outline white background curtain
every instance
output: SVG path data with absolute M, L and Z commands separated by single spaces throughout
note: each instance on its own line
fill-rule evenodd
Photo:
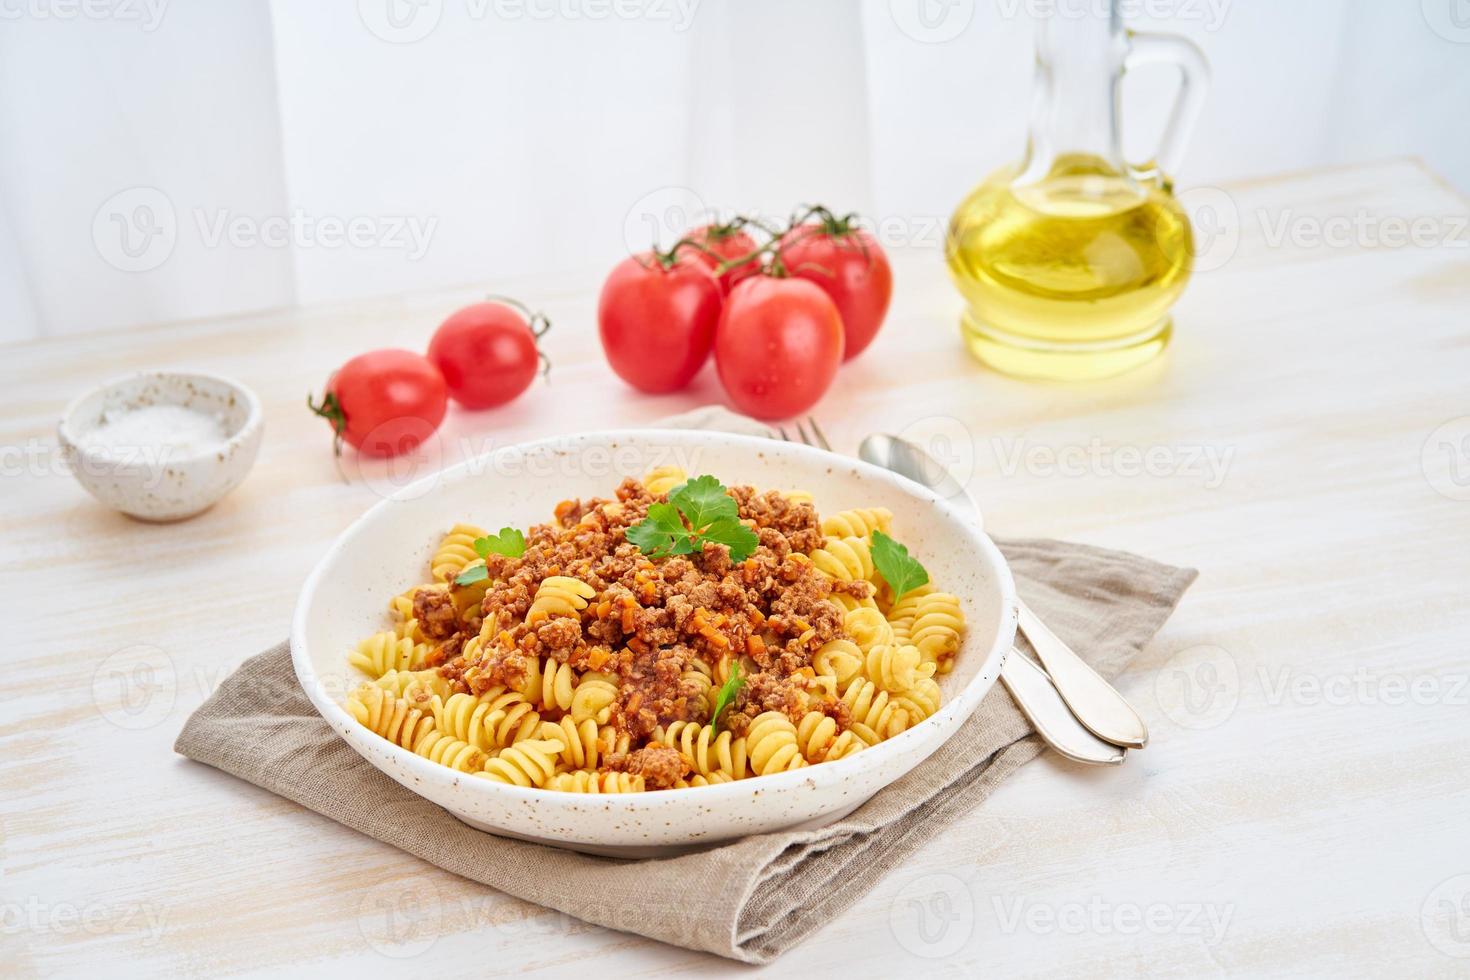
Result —
M 594 287 L 608 265 L 660 229 L 666 245 L 687 213 L 709 208 L 783 213 L 799 202 L 819 201 L 886 220 L 905 241 L 933 242 L 953 205 L 984 174 L 1022 152 L 1030 77 L 1032 0 L 88 0 L 0 0 L 0 342 L 538 274 L 564 274 L 569 288 Z M 1210 56 L 1216 81 L 1180 183 L 1182 187 L 1305 167 L 1416 154 L 1464 188 L 1470 187 L 1470 4 L 1463 0 L 1122 0 L 1133 26 L 1189 34 Z M 1125 113 L 1129 149 L 1144 158 L 1173 93 L 1168 69 L 1130 75 Z

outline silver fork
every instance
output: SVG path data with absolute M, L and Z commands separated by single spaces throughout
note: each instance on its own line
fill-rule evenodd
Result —
M 1017 648 L 1012 648 L 1003 665 L 1000 678 L 1024 714 L 1047 743 L 1061 755 L 1081 763 L 1099 765 L 1115 765 L 1122 762 L 1126 754 L 1124 748 L 1100 738 L 1081 722 L 1058 690 L 1050 675 Z M 795 423 L 798 439 L 793 440 L 782 425 L 775 429 L 783 441 L 801 443 L 830 452 L 831 446 L 814 417 L 809 416 L 804 423 L 799 420 Z M 878 465 L 885 465 L 885 461 L 869 459 Z M 912 474 L 900 471 L 900 475 L 914 478 Z

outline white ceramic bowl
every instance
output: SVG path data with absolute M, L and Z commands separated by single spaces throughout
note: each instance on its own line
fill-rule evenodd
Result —
M 251 390 L 229 379 L 205 372 L 142 372 L 110 381 L 74 399 L 67 407 L 58 426 L 58 437 L 71 472 L 86 490 L 104 504 L 129 515 L 149 521 L 172 521 L 194 516 L 218 502 L 244 479 L 256 457 L 264 430 L 260 402 Z M 124 412 L 155 405 L 176 405 L 220 417 L 227 438 L 222 444 L 193 452 L 159 451 L 157 447 L 136 446 L 122 452 L 101 450 L 87 444 L 85 436 L 100 425 L 108 413 Z
M 374 766 L 473 826 L 499 834 L 604 854 L 638 857 L 781 829 L 819 826 L 845 815 L 926 758 L 956 731 L 994 684 L 1014 636 L 1017 612 L 1013 581 L 1004 559 L 973 519 L 916 484 L 876 467 L 798 445 L 708 431 L 629 430 L 581 435 L 511 447 L 435 475 L 376 505 L 341 535 L 308 578 L 297 605 L 291 636 L 294 667 L 306 692 L 329 724 Z M 882 506 L 894 511 L 894 532 L 923 562 L 938 586 L 961 597 L 969 628 L 953 672 L 940 679 L 945 702 L 934 716 L 894 738 L 842 760 L 779 774 L 706 787 L 624 795 L 581 795 L 501 785 L 455 772 L 390 743 L 357 724 L 340 705 L 344 694 L 366 679 L 346 664 L 357 640 L 389 626 L 388 600 L 426 577 L 428 559 L 442 534 L 458 520 L 493 528 L 546 522 L 558 500 L 611 495 L 622 476 L 638 476 L 654 464 L 677 462 L 692 474 L 711 473 L 728 485 L 747 483 L 763 489 L 804 489 L 814 494 L 821 514 L 858 506 Z

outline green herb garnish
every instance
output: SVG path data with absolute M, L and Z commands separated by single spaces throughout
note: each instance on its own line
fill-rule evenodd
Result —
M 927 572 L 917 560 L 910 556 L 906 547 L 882 532 L 875 530 L 872 536 L 871 552 L 875 567 L 894 593 L 894 602 L 906 593 L 927 583 L 929 579 Z
M 493 553 L 508 557 L 517 558 L 524 554 L 526 543 L 525 536 L 520 530 L 504 526 L 499 532 L 476 539 L 474 545 L 476 552 L 483 558 L 488 558 L 489 554 Z
M 715 477 L 706 475 L 684 482 L 669 492 L 667 503 L 652 503 L 645 520 L 628 528 L 626 537 L 644 553 L 656 558 L 697 553 L 706 541 L 726 545 L 734 562 L 744 561 L 760 542 L 756 533 L 739 521 L 737 503 Z
M 524 534 L 516 528 L 504 527 L 499 532 L 476 539 L 473 544 L 475 550 L 483 560 L 493 553 L 514 558 L 521 557 L 524 553 L 526 545 Z M 454 579 L 454 584 L 458 586 L 467 586 L 483 580 L 488 577 L 488 570 L 485 564 L 481 563 L 467 568 Z
M 721 714 L 724 710 L 734 699 L 746 682 L 740 664 L 737 660 L 733 663 L 731 673 L 718 693 L 709 724 L 712 732 L 718 732 L 718 721 Z

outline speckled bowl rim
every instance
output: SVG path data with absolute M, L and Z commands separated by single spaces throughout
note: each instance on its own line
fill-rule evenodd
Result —
M 244 401 L 247 407 L 247 416 L 236 432 L 221 443 L 203 448 L 189 454 L 168 456 L 170 465 L 183 466 L 218 454 L 228 454 L 250 439 L 263 422 L 263 410 L 260 400 L 250 388 L 230 377 L 207 371 L 182 370 L 142 370 L 115 377 L 84 391 L 69 401 L 63 410 L 57 427 L 58 437 L 70 450 L 91 461 L 121 470 L 148 467 L 146 462 L 120 462 L 105 455 L 105 450 L 88 446 L 79 439 L 81 435 L 74 426 L 75 418 L 84 402 L 121 386 L 144 379 L 203 379 L 225 385 Z
M 855 458 L 838 457 L 866 477 L 884 481 L 923 504 L 937 508 L 948 522 L 986 557 L 984 563 L 996 577 L 1002 601 L 998 636 L 972 679 L 937 712 L 907 731 L 845 758 L 795 770 L 721 784 L 616 795 L 624 814 L 637 811 L 642 800 L 652 809 L 672 796 L 711 805 L 748 799 L 753 788 L 776 791 L 816 780 L 831 786 L 867 769 L 875 768 L 959 714 L 954 733 L 995 684 L 1015 639 L 1019 602 L 1008 562 L 986 533 L 976 512 L 959 508 L 910 479 Z M 421 497 L 436 483 L 459 476 L 477 463 L 471 459 L 408 485 L 373 506 L 338 536 L 305 581 L 293 617 L 290 641 L 293 667 L 307 696 L 341 739 L 345 727 L 359 724 L 329 694 L 312 666 L 306 643 L 308 616 L 317 584 L 352 539 L 370 527 L 374 515 L 396 503 Z M 830 464 L 833 454 L 807 446 L 760 437 L 704 430 L 644 428 L 625 428 L 576 433 L 502 447 L 479 458 L 516 453 L 528 454 L 543 448 L 562 450 L 615 443 L 619 440 L 656 438 L 699 439 L 746 447 L 753 453 L 809 456 L 814 462 Z M 380 748 L 418 778 L 473 794 L 508 794 L 509 799 L 554 806 L 584 800 L 586 795 L 487 781 L 431 761 L 384 739 Z M 899 773 L 874 791 L 878 791 L 904 775 Z M 925 758 L 945 742 L 935 742 Z

